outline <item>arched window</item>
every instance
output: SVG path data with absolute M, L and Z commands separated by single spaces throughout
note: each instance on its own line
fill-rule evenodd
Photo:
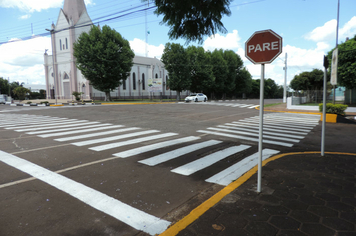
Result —
M 61 39 L 59 43 L 60 45 L 60 50 L 62 50 L 62 44 Z
M 166 84 L 166 90 L 169 90 L 168 81 L 168 76 L 166 74 L 166 80 L 165 78 L 166 82 L 165 80 Z
M 126 90 L 126 80 L 127 79 L 123 80 L 123 90 Z
M 156 72 L 155 78 L 158 78 L 158 74 Z
M 66 49 L 68 49 L 68 42 L 67 38 L 65 39 L 66 43 Z
M 146 74 L 142 73 L 142 90 L 145 90 L 145 75 Z
M 66 72 L 63 79 L 65 80 L 70 78 L 69 77 L 67 73 Z
M 136 79 L 135 74 L 133 71 L 132 78 L 133 86 L 133 90 L 136 90 Z

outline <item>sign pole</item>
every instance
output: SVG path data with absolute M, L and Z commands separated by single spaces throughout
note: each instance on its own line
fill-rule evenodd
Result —
M 327 57 L 325 55 L 324 58 L 324 64 L 323 62 L 324 67 L 324 71 L 323 86 L 323 111 L 322 128 L 321 147 L 321 156 L 324 156 L 325 146 L 325 132 L 326 114 L 326 102 L 327 84 L 327 70 L 329 66 L 329 62 Z
M 263 140 L 263 124 L 264 104 L 264 78 L 265 68 L 265 64 L 261 64 L 261 71 L 260 90 L 260 111 L 259 118 L 260 116 L 259 127 L 259 144 L 258 149 L 259 153 L 258 166 L 258 179 L 257 192 L 260 193 L 261 191 L 262 171 L 262 154 L 263 144 L 262 146 Z

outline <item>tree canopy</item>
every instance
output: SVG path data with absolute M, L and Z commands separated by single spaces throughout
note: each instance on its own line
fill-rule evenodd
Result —
M 134 53 L 130 47 L 128 40 L 124 39 L 121 34 L 107 26 L 103 26 L 101 30 L 98 26 L 93 26 L 89 32 L 90 33 L 83 32 L 74 44 L 74 55 L 76 58 L 76 66 L 95 89 L 97 89 L 106 93 L 106 100 L 111 100 L 110 93 L 112 91 L 121 85 L 123 80 L 126 80 L 130 73 L 133 63 Z
M 350 89 L 356 88 L 356 35 L 351 39 L 343 43 L 338 45 L 338 80 L 338 84 L 347 88 Z M 328 58 L 330 62 L 332 58 L 332 53 L 333 49 L 328 54 Z M 331 62 L 330 64 L 330 70 L 331 68 Z
M 19 86 L 17 87 L 13 90 L 13 92 L 16 96 L 17 95 L 20 100 L 24 100 L 27 94 L 30 94 L 31 91 L 28 89 L 24 87 L 20 86 Z
M 158 15 L 164 15 L 161 24 L 165 24 L 170 27 L 169 36 L 172 40 L 180 38 L 186 39 L 187 43 L 194 41 L 203 42 L 203 36 L 209 36 L 213 35 L 219 31 L 223 33 L 228 32 L 221 21 L 224 15 L 230 16 L 231 12 L 229 8 L 231 0 L 216 0 L 212 1 L 192 0 L 188 2 L 183 2 L 180 0 L 153 0 L 157 8 L 155 12 Z
M 294 76 L 293 80 L 290 83 L 290 87 L 295 90 L 322 90 L 323 86 L 323 83 L 324 73 L 322 70 L 318 69 L 314 69 L 310 72 L 303 72 L 299 74 Z

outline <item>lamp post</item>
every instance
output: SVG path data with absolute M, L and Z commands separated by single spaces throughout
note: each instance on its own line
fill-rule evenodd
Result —
M 55 31 L 54 29 L 48 30 L 50 29 L 45 29 L 46 31 L 50 31 L 51 33 L 52 49 L 52 61 L 53 71 L 54 87 L 55 104 L 57 105 L 57 94 L 56 77 L 55 69 L 54 56 L 55 45 L 54 42 L 54 35 Z

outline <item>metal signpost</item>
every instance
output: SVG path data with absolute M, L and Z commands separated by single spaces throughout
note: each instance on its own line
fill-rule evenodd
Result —
M 258 167 L 258 177 L 257 192 L 261 192 L 262 166 L 262 153 L 263 131 L 263 124 L 264 102 L 264 81 L 265 65 L 270 63 L 282 53 L 282 37 L 277 34 L 271 30 L 256 31 L 245 43 L 245 55 L 252 63 L 257 64 L 261 64 L 261 69 L 260 92 L 260 110 L 259 133 L 259 144 L 258 148 L 259 152 Z

